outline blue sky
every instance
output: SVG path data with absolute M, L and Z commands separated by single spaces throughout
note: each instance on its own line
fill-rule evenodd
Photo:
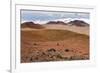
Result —
M 61 12 L 47 11 L 41 11 L 27 10 L 21 10 L 21 21 L 47 21 L 51 20 L 62 19 L 67 18 L 65 19 L 70 18 L 76 18 L 81 19 L 79 18 L 89 19 L 89 13 L 83 13 L 77 12 L 79 13 L 75 12 Z

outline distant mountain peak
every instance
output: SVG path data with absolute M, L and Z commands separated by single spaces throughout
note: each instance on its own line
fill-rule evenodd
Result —
M 38 29 L 45 28 L 43 26 L 39 24 L 35 24 L 34 22 L 25 22 L 21 24 L 21 28 L 31 28 Z
M 69 25 L 82 26 L 89 26 L 89 24 L 84 21 L 80 20 L 75 20 L 68 22 Z
M 45 24 L 57 24 L 66 25 L 68 24 L 62 21 L 50 21 Z

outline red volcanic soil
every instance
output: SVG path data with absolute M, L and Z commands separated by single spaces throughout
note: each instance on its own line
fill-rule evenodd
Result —
M 53 30 L 47 29 L 44 30 L 42 29 L 38 30 L 33 30 L 27 31 L 21 30 L 21 63 L 39 62 L 54 61 L 62 61 L 77 60 L 88 60 L 89 58 L 89 36 L 81 34 L 80 34 L 73 32 L 65 30 L 57 30 L 51 29 Z

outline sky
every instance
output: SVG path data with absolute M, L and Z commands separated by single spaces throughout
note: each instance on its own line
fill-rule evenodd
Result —
M 63 12 L 48 11 L 42 11 L 28 10 L 21 10 L 21 22 L 30 21 L 37 22 L 50 21 L 62 19 L 70 19 L 68 18 L 73 19 L 84 19 L 89 20 L 89 13 L 75 12 L 65 12 L 61 11 Z

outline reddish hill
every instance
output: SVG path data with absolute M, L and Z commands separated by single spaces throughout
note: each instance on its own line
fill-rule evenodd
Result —
M 75 21 L 71 21 L 67 24 L 78 26 L 89 26 L 89 24 L 81 20 L 73 20 Z
M 21 24 L 21 28 L 31 28 L 40 29 L 45 28 L 43 26 L 39 24 L 35 24 L 34 22 L 25 22 Z
M 25 31 L 21 30 L 21 63 L 25 63 L 38 62 L 56 61 L 63 61 L 78 60 L 89 60 L 89 36 L 81 34 L 80 34 L 73 32 L 65 30 L 58 30 L 52 29 L 53 30 L 48 29 L 44 30 L 39 29 L 41 30 L 35 30 Z

